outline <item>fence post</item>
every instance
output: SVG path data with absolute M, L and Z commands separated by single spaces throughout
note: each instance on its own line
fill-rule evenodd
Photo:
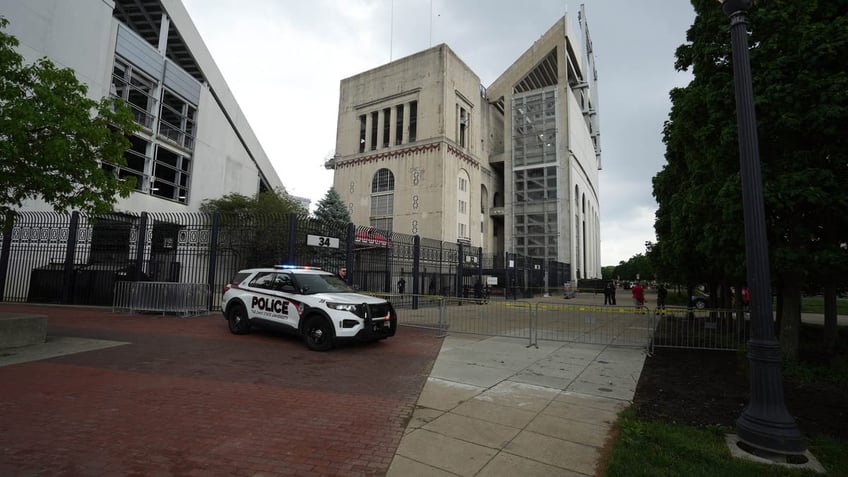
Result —
M 292 211 L 289 215 L 289 225 L 288 244 L 287 259 L 282 261 L 281 263 L 286 263 L 294 265 L 297 264 L 296 249 L 296 229 L 297 221 L 296 214 Z
M 393 254 L 393 244 L 391 239 L 392 235 L 390 232 L 387 232 L 389 237 L 387 239 L 386 244 L 385 265 L 386 275 L 384 286 L 384 291 L 387 293 L 391 293 L 391 289 L 393 278 L 392 272 Z
M 217 271 L 217 254 L 219 227 L 220 213 L 216 211 L 212 215 L 212 221 L 210 237 L 209 261 L 207 281 L 210 293 L 208 294 L 207 301 L 207 310 L 212 310 L 215 279 Z
M 135 261 L 135 274 L 134 281 L 141 281 L 143 274 L 143 268 L 144 252 L 146 244 L 146 235 L 149 217 L 147 212 L 142 212 L 141 215 L 138 231 L 136 256 Z
M 413 251 L 412 280 L 412 288 L 413 292 L 412 299 L 412 309 L 418 309 L 418 305 L 420 289 L 420 280 L 419 276 L 420 268 L 420 251 L 421 243 L 419 235 L 413 235 Z
M 348 223 L 347 230 L 347 238 L 345 248 L 346 259 L 345 260 L 345 265 L 347 272 L 345 280 L 349 286 L 352 284 L 354 256 L 353 248 L 356 230 L 356 226 L 352 223 Z
M 464 263 L 465 259 L 464 254 L 465 252 L 463 243 L 457 242 L 458 247 L 457 256 L 458 265 L 457 266 L 457 285 L 455 295 L 458 298 L 464 298 L 465 293 L 464 292 L 465 288 L 464 281 Z M 460 307 L 462 305 L 462 301 L 460 299 L 459 303 Z
M 61 302 L 64 304 L 72 304 L 74 294 L 73 292 L 75 279 L 75 272 L 74 268 L 76 247 L 79 225 L 80 215 L 78 211 L 73 211 L 71 217 L 66 246 L 62 292 L 62 298 Z
M 448 325 L 447 320 L 447 305 L 445 297 L 439 297 L 439 337 L 443 337 L 447 336 Z
M 7 278 L 9 261 L 10 259 L 10 252 L 13 228 L 17 218 L 17 213 L 13 213 L 15 218 L 7 227 L 3 232 L 2 250 L 0 250 L 0 301 L 4 301 L 5 286 Z
M 482 247 L 477 248 L 477 259 L 478 263 L 477 272 L 477 276 L 478 280 L 482 282 L 482 272 L 483 268 L 482 251 Z M 482 284 L 484 287 L 488 284 Z

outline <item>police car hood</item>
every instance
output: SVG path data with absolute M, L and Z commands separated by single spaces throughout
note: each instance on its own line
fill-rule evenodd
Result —
M 312 295 L 312 297 L 334 303 L 355 304 L 360 304 L 364 303 L 371 304 L 377 304 L 386 303 L 385 299 L 377 297 L 355 293 L 319 293 Z

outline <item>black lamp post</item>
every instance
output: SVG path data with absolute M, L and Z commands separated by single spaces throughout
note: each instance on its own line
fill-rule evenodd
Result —
M 746 260 L 748 284 L 750 290 L 751 336 L 747 346 L 750 369 L 750 402 L 736 422 L 736 432 L 741 441 L 755 448 L 778 454 L 797 454 L 806 451 L 806 443 L 795 422 L 786 409 L 784 399 L 781 351 L 775 338 L 773 317 L 771 307 L 770 278 L 762 185 L 747 35 L 747 12 L 752 6 L 752 0 L 719 0 L 725 13 L 730 19 L 732 49 L 743 201 Z

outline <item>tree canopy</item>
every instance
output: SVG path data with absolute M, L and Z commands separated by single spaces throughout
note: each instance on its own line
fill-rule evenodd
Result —
M 254 215 L 283 216 L 292 213 L 300 215 L 307 215 L 308 211 L 301 203 L 282 190 L 274 192 L 260 192 L 251 197 L 238 193 L 231 193 L 217 199 L 205 199 L 201 206 L 201 211 L 209 213 L 217 212 L 223 215 Z
M 749 12 L 750 60 L 757 118 L 772 279 L 787 305 L 782 323 L 790 327 L 800 319 L 800 291 L 803 281 L 845 285 L 845 272 L 848 261 L 848 187 L 848 159 L 845 130 L 848 123 L 848 77 L 843 61 L 848 55 L 848 2 L 817 0 L 798 2 L 790 0 L 762 0 Z M 676 69 L 692 71 L 694 78 L 688 86 L 671 91 L 672 108 L 663 131 L 667 164 L 653 179 L 654 195 L 659 205 L 655 224 L 658 240 L 653 261 L 668 274 L 687 282 L 744 281 L 744 234 L 729 22 L 714 0 L 692 0 L 697 16 L 687 35 L 687 43 L 676 49 Z
M 0 16 L 0 231 L 13 224 L 15 211 L 28 199 L 41 198 L 60 212 L 76 209 L 89 214 L 111 212 L 118 197 L 127 197 L 135 187 L 134 178 L 121 178 L 114 173 L 115 167 L 125 165 L 124 153 L 131 145 L 125 136 L 138 129 L 128 109 L 122 102 L 107 97 L 97 101 L 86 96 L 88 86 L 78 81 L 72 69 L 57 67 L 46 57 L 28 65 L 17 51 L 18 40 L 4 31 L 9 22 Z
M 351 222 L 350 214 L 346 206 L 337 192 L 332 186 L 318 203 L 314 214 L 316 218 L 324 222 L 342 224 L 346 224 Z

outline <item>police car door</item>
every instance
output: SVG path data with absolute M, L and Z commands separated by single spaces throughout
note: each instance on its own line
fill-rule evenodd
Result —
M 288 322 L 287 318 L 289 303 L 282 296 L 283 280 L 278 272 L 259 272 L 249 286 L 253 289 L 249 309 L 251 319 L 254 319 L 283 324 Z

